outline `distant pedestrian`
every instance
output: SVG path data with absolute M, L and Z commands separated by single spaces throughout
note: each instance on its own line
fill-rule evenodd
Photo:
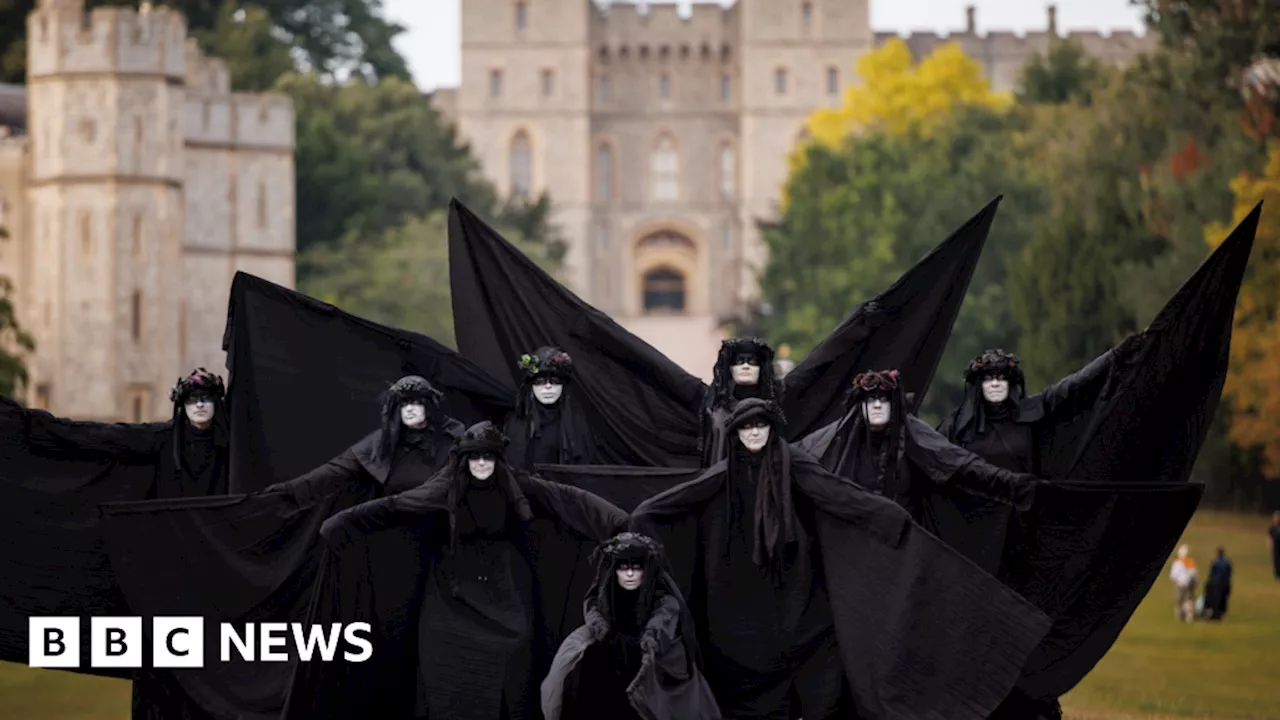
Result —
M 1196 589 L 1198 582 L 1198 571 L 1194 561 L 1189 555 L 1189 545 L 1183 544 L 1177 550 L 1177 557 L 1171 567 L 1170 578 L 1175 587 L 1175 617 L 1185 622 L 1193 622 L 1195 615 L 1195 607 Z
M 1231 592 L 1232 564 L 1225 554 L 1225 548 L 1218 548 L 1217 557 L 1212 564 L 1205 587 L 1203 617 L 1212 620 L 1221 620 L 1226 614 L 1229 596 Z
M 1272 517 L 1272 525 L 1269 531 L 1268 544 L 1271 551 L 1275 577 L 1280 581 L 1280 511 L 1275 511 Z

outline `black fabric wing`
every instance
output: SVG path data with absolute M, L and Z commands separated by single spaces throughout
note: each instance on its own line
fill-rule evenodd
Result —
M 227 395 L 232 432 L 230 489 L 234 492 L 255 492 L 280 481 L 297 477 L 336 456 L 380 425 L 381 395 L 398 378 L 411 373 L 423 376 L 444 393 L 443 410 L 467 426 L 483 420 L 499 422 L 512 407 L 512 393 L 462 356 L 428 337 L 363 320 L 317 300 L 240 271 L 233 281 L 224 343 L 231 380 Z
M 802 438 L 838 418 L 844 411 L 843 400 L 855 374 L 863 371 L 896 368 L 901 371 L 906 392 L 915 394 L 909 410 L 917 411 L 935 374 L 987 238 L 1001 198 L 997 197 L 899 278 L 896 283 L 870 301 L 856 307 L 837 328 L 784 378 L 783 408 L 788 421 L 786 435 L 792 441 Z
M 580 488 L 600 497 L 628 513 L 632 511 L 644 500 L 697 477 L 704 471 L 697 469 L 674 469 L 630 466 L 548 465 L 537 465 L 536 469 L 539 476 L 549 481 Z
M 145 499 L 155 480 L 155 464 L 149 453 L 130 450 L 147 448 L 160 425 L 138 425 L 62 422 L 42 411 L 26 410 L 8 398 L 0 397 L 0 636 L 0 660 L 23 663 L 28 662 L 28 618 L 32 616 L 128 616 L 101 533 L 98 504 L 102 502 Z M 31 426 L 50 422 L 59 423 L 59 437 L 77 447 L 103 450 L 77 456 L 74 452 L 43 453 L 31 444 Z M 82 622 L 82 667 L 74 672 L 127 679 L 133 672 L 128 669 L 89 668 L 89 626 L 87 618 Z M 76 442 L 77 431 L 87 435 Z
M 558 346 L 569 353 L 574 363 L 575 400 L 590 419 L 588 427 L 601 463 L 666 467 L 698 467 L 699 412 L 705 385 L 662 354 L 571 292 L 537 266 L 456 199 L 450 205 L 449 242 L 451 295 L 459 351 L 493 376 L 506 382 L 512 396 L 520 383 L 516 362 L 520 355 L 543 346 Z
M 165 698 L 135 696 L 157 717 L 186 717 L 184 709 L 193 705 L 211 717 L 228 720 L 273 720 L 279 716 L 294 663 L 291 644 L 289 663 L 246 663 L 234 652 L 230 663 L 219 660 L 219 623 L 229 622 L 242 632 L 245 622 L 304 622 L 322 552 L 320 525 L 333 514 L 374 497 L 378 489 L 374 482 L 331 483 L 329 492 L 302 499 L 288 492 L 108 504 L 103 506 L 103 535 L 121 588 L 132 614 L 143 616 L 148 636 L 144 666 L 149 666 L 151 617 L 158 616 L 199 616 L 205 618 L 205 667 L 198 669 L 148 669 L 173 696 Z
M 1236 299 L 1247 267 L 1261 211 L 1260 203 L 1209 257 L 1152 321 L 1134 358 L 1105 389 L 1064 476 L 1156 481 L 1187 481 L 1220 401 L 1227 371 Z

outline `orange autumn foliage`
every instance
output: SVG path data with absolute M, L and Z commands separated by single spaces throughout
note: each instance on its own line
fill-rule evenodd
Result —
M 1263 453 L 1263 473 L 1270 479 L 1280 479 L 1280 142 L 1271 142 L 1265 173 L 1260 177 L 1244 174 L 1230 182 L 1235 199 L 1232 227 L 1243 219 L 1260 201 L 1264 202 L 1250 263 L 1250 273 L 1239 294 L 1231 345 L 1231 363 L 1223 394 L 1232 401 L 1228 435 L 1236 446 L 1261 449 Z M 1215 248 L 1229 233 L 1231 227 L 1215 224 L 1206 228 L 1206 241 Z

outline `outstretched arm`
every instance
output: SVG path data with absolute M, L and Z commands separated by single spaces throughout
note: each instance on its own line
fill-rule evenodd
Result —
M 367 475 L 357 460 L 353 451 L 349 449 L 322 465 L 292 480 L 274 484 L 260 491 L 264 493 L 287 493 L 299 504 L 308 503 L 350 486 L 351 482 L 356 482 L 361 475 Z
M 974 453 L 951 443 L 942 435 L 914 416 L 908 417 L 908 453 L 913 466 L 917 468 L 931 481 L 940 485 L 951 485 L 980 496 L 1006 503 L 1025 510 L 1031 506 L 1039 479 L 1033 475 L 1013 472 L 993 465 Z
M 27 437 L 32 449 L 38 452 L 77 458 L 116 460 L 126 462 L 146 462 L 153 458 L 159 445 L 157 435 L 171 428 L 171 423 L 110 423 L 75 421 L 57 417 L 43 410 L 29 409 L 24 411 Z

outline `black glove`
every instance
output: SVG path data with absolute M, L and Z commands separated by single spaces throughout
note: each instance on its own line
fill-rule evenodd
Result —
M 660 648 L 660 644 L 655 634 L 650 631 L 646 631 L 640 639 L 640 647 L 643 652 L 648 655 L 657 655 Z

